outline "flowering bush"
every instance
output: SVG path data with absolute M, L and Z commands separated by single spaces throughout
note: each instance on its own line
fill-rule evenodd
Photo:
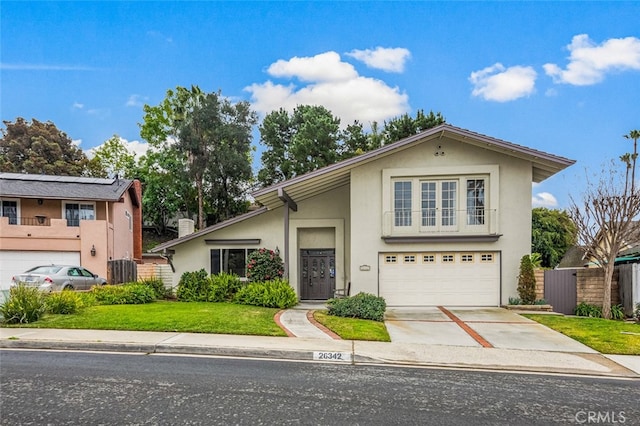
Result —
M 247 262 L 247 271 L 246 276 L 251 281 L 267 281 L 276 279 L 282 277 L 284 272 L 284 265 L 280 255 L 272 250 L 261 248 L 249 254 Z

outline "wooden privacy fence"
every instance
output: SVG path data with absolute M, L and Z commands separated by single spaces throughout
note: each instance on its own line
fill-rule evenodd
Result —
M 116 284 L 129 282 L 133 282 L 137 280 L 137 266 L 136 261 L 124 259 L 108 261 L 107 266 L 107 280 L 109 284 Z
M 568 269 L 566 270 L 552 270 L 544 271 L 544 298 L 553 308 L 554 312 L 566 314 L 573 314 L 574 310 L 577 305 L 577 274 L 575 269 Z
M 640 303 L 640 264 L 636 263 L 634 264 L 628 264 L 620 265 L 616 267 L 619 273 L 618 280 L 621 301 L 625 315 L 631 317 L 634 312 L 636 304 Z
M 552 306 L 554 311 L 565 314 L 573 314 L 576 306 L 581 302 L 598 306 L 602 306 L 603 301 L 604 281 L 604 273 L 602 268 L 582 268 L 580 269 L 560 269 L 544 271 L 543 280 L 543 292 L 545 300 Z M 621 303 L 622 296 L 618 288 L 618 283 L 619 267 L 616 267 L 612 281 L 611 296 L 611 303 L 614 305 Z M 535 278 L 540 279 L 539 274 Z

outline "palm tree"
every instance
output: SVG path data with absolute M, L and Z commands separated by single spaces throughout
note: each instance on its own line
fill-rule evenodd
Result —
M 634 141 L 634 145 L 633 154 L 629 156 L 628 153 L 620 158 L 627 164 L 627 169 L 631 168 L 631 174 L 632 172 L 631 181 L 631 193 L 634 194 L 635 182 L 635 168 L 636 160 L 638 156 L 637 149 L 637 142 L 640 137 L 640 130 L 630 130 L 629 134 L 623 135 L 624 138 L 629 139 Z

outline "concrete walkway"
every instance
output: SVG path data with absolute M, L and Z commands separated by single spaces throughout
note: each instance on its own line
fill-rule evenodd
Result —
M 280 325 L 285 328 L 295 337 L 303 338 L 326 339 L 333 339 L 328 334 L 313 324 L 311 322 L 308 318 L 308 313 L 309 311 L 297 309 L 290 309 L 284 311 L 279 317 Z

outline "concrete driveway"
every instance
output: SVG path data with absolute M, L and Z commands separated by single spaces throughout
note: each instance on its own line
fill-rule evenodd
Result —
M 493 308 L 426 307 L 424 308 L 388 308 L 385 317 L 385 322 L 392 342 L 437 345 L 482 347 L 508 349 L 590 353 L 598 352 L 564 335 L 506 309 Z

